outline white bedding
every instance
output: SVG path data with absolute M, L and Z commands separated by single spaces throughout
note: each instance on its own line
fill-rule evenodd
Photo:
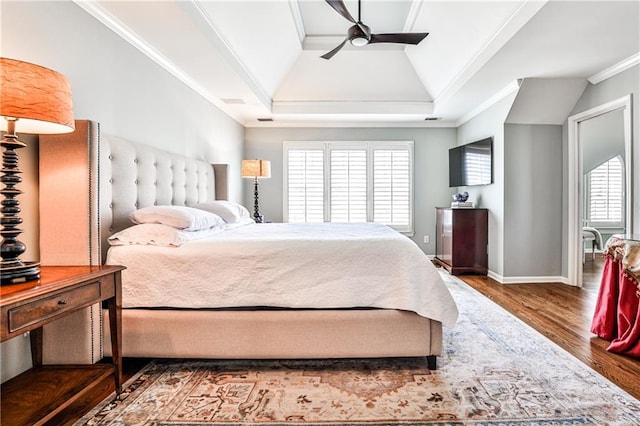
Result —
M 254 224 L 228 230 L 205 239 L 188 242 L 179 247 L 164 247 L 144 245 L 113 246 L 109 249 L 107 263 L 127 266 L 123 272 L 123 307 L 221 308 L 261 306 L 299 308 L 333 308 L 372 307 L 413 311 L 422 316 L 440 321 L 449 328 L 455 324 L 458 312 L 454 301 L 436 269 L 414 242 L 386 226 L 377 224 L 323 224 Z

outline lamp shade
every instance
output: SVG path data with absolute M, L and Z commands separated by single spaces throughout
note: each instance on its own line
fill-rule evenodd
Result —
M 241 173 L 242 177 L 247 178 L 271 178 L 270 165 L 270 161 L 264 160 L 243 160 Z
M 17 130 L 26 133 L 42 134 L 65 133 L 73 131 L 75 127 L 70 83 L 62 74 L 44 67 L 30 63 L 6 58 L 0 58 L 0 116 L 10 118 L 17 119 Z M 7 130 L 7 120 L 0 120 L 0 130 Z

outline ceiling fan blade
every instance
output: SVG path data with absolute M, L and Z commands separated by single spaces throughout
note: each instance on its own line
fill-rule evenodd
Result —
M 344 4 L 342 0 L 326 0 L 327 3 L 342 16 L 348 20 L 353 23 L 357 23 L 356 21 L 349 12 Z
M 393 33 L 389 34 L 371 34 L 370 43 L 396 43 L 409 44 L 416 45 L 420 43 L 429 33 Z
M 348 40 L 348 38 L 347 38 L 340 44 L 335 48 L 329 52 L 328 52 L 321 56 L 321 58 L 327 59 L 327 60 L 332 58 L 345 44 Z

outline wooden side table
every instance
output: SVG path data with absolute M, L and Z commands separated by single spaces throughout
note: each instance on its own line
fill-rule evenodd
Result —
M 42 266 L 39 280 L 4 285 L 0 287 L 1 342 L 30 331 L 33 368 L 3 383 L 1 390 L 1 404 L 2 420 L 14 425 L 29 424 L 43 424 L 79 398 L 88 390 L 110 375 L 114 377 L 116 393 L 122 393 L 121 323 L 121 276 L 122 266 L 105 265 L 101 266 Z M 82 365 L 42 365 L 43 325 L 99 302 L 105 302 L 108 309 L 111 334 L 113 365 L 104 364 Z

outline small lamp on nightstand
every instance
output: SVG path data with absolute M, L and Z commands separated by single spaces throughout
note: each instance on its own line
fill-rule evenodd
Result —
M 243 160 L 242 165 L 241 176 L 244 178 L 254 178 L 254 220 L 258 223 L 263 223 L 263 217 L 259 211 L 258 178 L 271 178 L 270 167 L 270 161 L 264 160 Z
M 23 133 L 44 134 L 69 133 L 75 129 L 70 83 L 62 74 L 34 64 L 7 58 L 0 58 L 0 130 L 7 131 L 0 143 L 3 149 L 2 177 L 0 177 L 3 187 L 0 192 L 3 196 L 1 211 L 2 239 L 0 271 L 2 284 L 39 278 L 40 267 L 38 262 L 22 262 L 19 257 L 26 251 L 26 245 L 17 239 L 22 230 L 18 228 L 23 221 L 19 216 L 20 210 L 17 196 L 22 193 L 16 186 L 21 182 L 17 149 L 27 146 L 16 136 L 16 127 Z

